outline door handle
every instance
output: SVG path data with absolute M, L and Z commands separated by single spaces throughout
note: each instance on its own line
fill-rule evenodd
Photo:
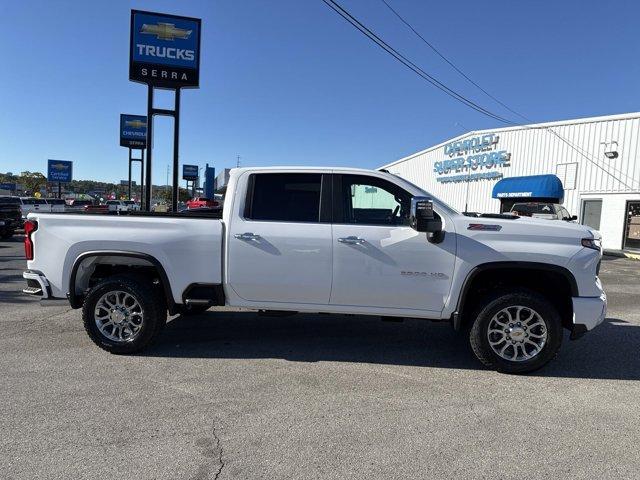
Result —
M 247 233 L 237 234 L 233 235 L 236 239 L 245 240 L 256 240 L 260 238 L 260 236 L 256 234 L 254 234 L 250 232 L 245 232 Z
M 365 243 L 366 240 L 358 237 L 356 236 L 347 236 L 349 237 L 344 237 L 338 238 L 338 242 L 341 243 L 348 244 L 357 245 Z

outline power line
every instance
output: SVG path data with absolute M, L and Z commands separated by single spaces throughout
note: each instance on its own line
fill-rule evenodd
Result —
M 384 5 L 403 23 L 424 43 L 456 71 L 469 82 L 481 91 L 487 96 L 512 113 L 532 124 L 534 121 L 528 118 L 514 110 L 491 94 L 468 76 L 458 67 L 443 54 L 431 43 L 427 40 L 404 18 L 385 0 L 381 0 Z
M 517 123 L 502 117 L 488 110 L 467 98 L 450 88 L 422 69 L 398 51 L 388 44 L 337 3 L 333 0 L 321 0 L 328 6 L 359 31 L 390 55 L 425 80 L 448 95 L 469 107 L 489 117 L 507 124 L 516 125 Z

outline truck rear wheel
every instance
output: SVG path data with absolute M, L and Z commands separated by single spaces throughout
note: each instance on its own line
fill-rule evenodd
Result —
M 470 344 L 477 358 L 487 366 L 505 373 L 527 373 L 539 369 L 555 357 L 561 345 L 563 332 L 562 322 L 558 311 L 542 295 L 526 290 L 518 290 L 498 294 L 485 300 L 476 311 L 476 319 L 470 331 Z
M 116 275 L 105 279 L 91 290 L 84 301 L 82 314 L 85 329 L 94 343 L 101 348 L 115 354 L 127 354 L 139 352 L 152 343 L 159 334 L 166 322 L 167 314 L 164 302 L 154 290 L 152 283 L 143 277 L 131 275 Z

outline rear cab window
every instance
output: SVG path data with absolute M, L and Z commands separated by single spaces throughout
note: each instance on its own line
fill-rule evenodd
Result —
M 250 176 L 245 207 L 244 218 L 248 220 L 263 221 L 302 222 L 320 222 L 321 214 L 321 195 L 323 174 L 318 173 L 257 173 Z

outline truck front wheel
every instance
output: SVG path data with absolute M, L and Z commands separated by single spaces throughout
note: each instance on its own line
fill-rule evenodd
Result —
M 525 373 L 539 369 L 555 357 L 561 345 L 563 332 L 561 319 L 557 310 L 549 301 L 539 294 L 526 290 L 516 290 L 495 295 L 482 302 L 476 312 L 476 318 L 470 332 L 470 341 L 472 349 L 479 360 L 488 367 L 507 373 Z
M 93 342 L 101 348 L 115 354 L 130 354 L 140 351 L 152 343 L 158 335 L 166 322 L 167 314 L 164 304 L 153 289 L 152 283 L 145 278 L 132 275 L 116 275 L 105 279 L 91 290 L 84 301 L 82 315 L 85 329 Z

